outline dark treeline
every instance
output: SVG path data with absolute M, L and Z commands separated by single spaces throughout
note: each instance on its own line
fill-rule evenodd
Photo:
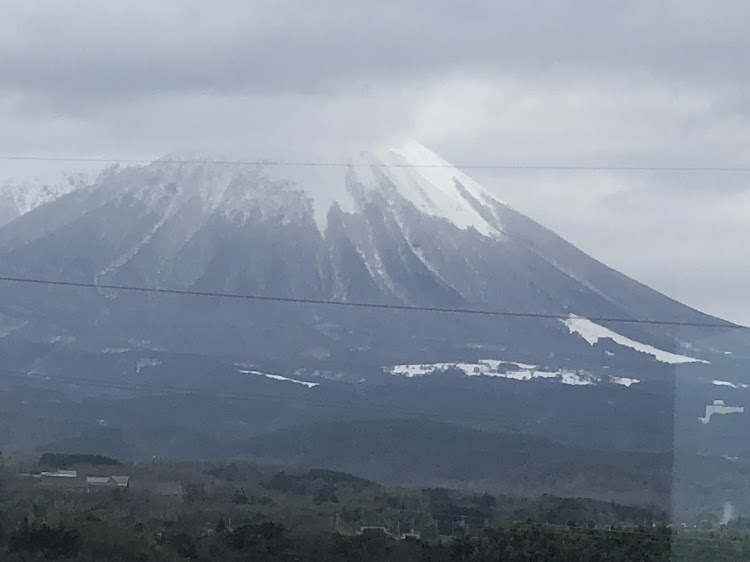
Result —
M 538 560 L 583 561 L 750 560 L 750 543 L 743 519 L 729 527 L 671 531 L 658 511 L 592 500 L 552 497 L 521 498 L 439 488 L 394 488 L 332 470 L 292 468 L 245 462 L 219 463 L 160 462 L 110 465 L 90 457 L 88 466 L 75 455 L 66 458 L 65 467 L 77 466 L 80 480 L 88 474 L 123 474 L 131 476 L 128 488 L 84 488 L 72 486 L 69 478 L 58 481 L 31 476 L 46 466 L 43 461 L 9 461 L 0 470 L 0 560 L 15 561 L 45 559 L 87 561 L 268 560 L 293 561 L 431 561 Z
M 391 562 L 507 561 L 552 560 L 562 562 L 617 561 L 666 562 L 672 560 L 718 562 L 750 559 L 750 541 L 707 534 L 680 534 L 675 537 L 667 527 L 600 530 L 574 526 L 564 528 L 547 526 L 528 522 L 485 530 L 479 535 L 464 534 L 445 541 L 399 540 L 375 529 L 349 536 L 313 530 L 291 533 L 283 525 L 270 521 L 246 524 L 230 529 L 222 517 L 215 527 L 198 534 L 188 533 L 175 522 L 166 522 L 163 531 L 156 534 L 149 533 L 140 525 L 129 526 L 88 516 L 78 518 L 55 526 L 25 520 L 2 541 L 2 560 L 17 561 L 39 558 L 65 560 L 127 561 L 187 560 L 208 561 L 222 560 L 227 562 L 253 560 L 276 561 L 346 562 L 351 561 Z
M 119 465 L 119 461 L 113 458 L 96 454 L 82 454 L 52 453 L 44 453 L 39 460 L 39 464 L 44 467 L 61 469 L 77 465 L 104 466 L 115 466 Z
M 269 521 L 246 524 L 230 530 L 221 518 L 215 528 L 196 535 L 187 532 L 175 524 L 166 525 L 164 531 L 153 535 L 137 525 L 129 527 L 96 518 L 84 517 L 55 526 L 25 521 L 3 543 L 3 560 L 29 560 L 28 556 L 62 560 L 148 561 L 152 560 L 241 561 L 247 560 L 344 562 L 351 561 L 419 561 L 430 562 L 504 560 L 510 561 L 547 560 L 578 562 L 591 560 L 626 561 L 669 561 L 671 555 L 669 530 L 664 528 L 642 529 L 635 531 L 605 531 L 574 527 L 563 529 L 528 523 L 486 530 L 479 536 L 463 535 L 444 542 L 432 542 L 410 539 L 398 540 L 378 530 L 366 530 L 360 534 L 348 536 L 337 533 L 304 532 L 289 533 L 283 525 Z

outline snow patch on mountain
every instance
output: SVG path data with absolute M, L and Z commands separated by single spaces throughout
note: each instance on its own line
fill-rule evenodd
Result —
M 297 384 L 302 385 L 308 388 L 313 388 L 320 385 L 320 383 L 316 383 L 294 379 L 286 377 L 279 375 L 263 373 L 259 371 L 241 369 L 239 372 L 243 374 L 248 374 L 256 376 L 261 376 L 273 380 L 280 381 L 289 382 Z
M 668 352 L 649 345 L 638 342 L 584 318 L 573 315 L 569 319 L 561 320 L 569 330 L 571 334 L 578 334 L 592 346 L 602 339 L 610 339 L 619 345 L 630 348 L 642 353 L 654 356 L 657 361 L 670 364 L 695 363 L 703 363 L 708 364 L 709 362 L 704 360 Z
M 264 166 L 263 171 L 272 181 L 283 182 L 304 190 L 312 205 L 313 219 L 321 234 L 326 232 L 328 221 L 328 215 L 335 204 L 345 213 L 352 214 L 358 213 L 358 206 L 348 186 L 349 176 L 345 168 L 338 166 L 309 168 L 302 166 L 277 166 Z
M 750 388 L 750 385 L 746 384 L 729 382 L 730 381 L 717 380 L 713 380 L 712 383 L 715 386 L 720 386 L 727 387 L 735 389 L 745 389 Z
M 589 386 L 604 383 L 609 383 L 626 387 L 630 387 L 641 382 L 638 378 L 615 376 L 598 376 L 583 370 L 564 369 L 547 371 L 539 369 L 536 365 L 514 362 L 488 359 L 481 360 L 476 363 L 450 362 L 427 364 L 411 364 L 397 365 L 383 369 L 389 374 L 409 378 L 413 378 L 453 371 L 458 371 L 469 377 L 483 376 L 521 381 L 529 381 L 545 379 L 572 386 Z
M 501 203 L 479 184 L 418 142 L 410 141 L 401 146 L 360 152 L 356 157 L 351 159 L 350 173 L 351 180 L 369 192 L 383 192 L 387 197 L 389 190 L 393 190 L 425 215 L 445 219 L 461 230 L 473 228 L 483 235 L 495 237 L 501 234 L 502 230 L 495 214 L 494 205 Z M 473 198 L 473 202 L 462 193 L 458 183 Z M 482 214 L 474 206 L 479 205 L 484 209 Z
M 610 376 L 609 378 L 610 382 L 627 387 L 640 383 L 640 380 L 635 378 L 625 377 Z
M 93 181 L 93 178 L 85 174 L 69 174 L 53 180 L 45 180 L 35 177 L 24 180 L 8 179 L 0 184 L 0 226 L 32 211 L 42 205 L 59 198 Z
M 554 371 L 539 370 L 537 366 L 527 364 L 497 360 L 481 360 L 476 363 L 452 362 L 425 364 L 413 364 L 395 365 L 384 370 L 392 375 L 412 378 L 452 371 L 458 371 L 469 377 L 482 376 L 510 379 L 520 381 L 527 381 L 543 379 L 556 379 L 567 385 L 586 386 L 598 383 L 600 379 L 587 372 L 566 369 Z
M 75 342 L 77 338 L 75 336 L 67 335 L 60 335 L 53 337 L 50 341 L 51 344 L 58 344 L 69 345 Z
M 136 361 L 136 374 L 140 374 L 144 368 L 149 367 L 156 367 L 162 364 L 160 360 L 152 358 L 143 358 Z
M 131 348 L 108 347 L 101 350 L 101 353 L 106 354 L 123 354 L 131 350 L 129 349 Z
M 501 310 L 530 310 L 544 315 L 559 314 L 558 304 L 576 295 L 575 309 L 582 316 L 596 316 L 603 299 L 612 304 L 609 315 L 638 318 L 655 303 L 662 303 L 665 317 L 685 319 L 701 318 L 698 314 L 616 274 L 539 225 L 508 208 L 470 178 L 416 142 L 358 153 L 350 165 L 306 166 L 229 163 L 194 157 L 181 159 L 171 156 L 148 165 L 109 169 L 92 185 L 49 202 L 0 229 L 3 268 L 9 271 L 39 271 L 38 276 L 168 288 L 185 288 L 332 300 L 354 300 L 438 307 L 470 306 Z M 260 354 L 278 342 L 276 322 L 265 333 L 247 331 L 235 339 L 236 311 L 217 302 L 208 317 L 211 323 L 194 322 L 192 307 L 179 309 L 166 299 L 154 298 L 154 315 L 165 313 L 155 321 L 113 296 L 107 308 L 109 318 L 103 318 L 98 294 L 82 296 L 75 323 L 63 305 L 38 309 L 31 298 L 27 317 L 37 319 L 25 332 L 47 332 L 44 324 L 53 324 L 56 330 L 107 330 L 107 335 L 147 354 L 174 345 L 210 345 L 217 351 L 250 346 Z M 283 346 L 303 364 L 366 348 L 371 367 L 404 362 L 388 342 L 418 333 L 425 347 L 411 362 L 441 360 L 445 328 L 457 349 L 480 336 L 470 322 L 447 326 L 425 324 L 414 315 L 404 315 L 404 322 L 365 330 L 324 330 L 326 357 L 314 358 L 308 349 L 322 347 L 321 331 L 309 323 L 307 310 L 287 310 L 284 321 L 298 327 Z M 552 350 L 583 352 L 595 360 L 604 358 L 600 348 L 591 350 L 556 323 L 539 322 L 519 330 L 503 328 L 479 357 L 515 356 L 545 367 L 494 360 L 477 361 L 474 353 L 453 358 L 471 362 L 459 365 L 466 373 L 525 380 L 550 378 L 571 384 L 589 380 L 564 363 L 553 363 Z M 582 332 L 592 346 L 603 337 L 645 354 L 642 361 L 695 362 L 702 360 L 668 353 L 632 340 L 581 318 L 567 322 L 570 332 Z M 192 325 L 185 333 L 174 334 L 169 325 Z M 337 312 L 321 312 L 321 319 L 341 321 Z M 683 354 L 698 355 L 681 342 L 676 343 Z

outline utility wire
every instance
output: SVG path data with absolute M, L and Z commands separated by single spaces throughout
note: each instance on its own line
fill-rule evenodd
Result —
M 281 161 L 259 160 L 214 160 L 192 159 L 144 159 L 126 158 L 38 156 L 0 155 L 0 161 L 29 161 L 52 162 L 130 164 L 147 164 L 156 163 L 179 164 L 236 165 L 288 167 L 312 167 L 335 168 L 364 167 L 413 168 L 493 169 L 497 170 L 566 171 L 623 171 L 666 172 L 750 172 L 750 166 L 660 166 L 596 165 L 547 165 L 525 164 L 465 164 L 459 165 L 447 164 L 373 163 L 322 161 Z
M 354 308 L 428 312 L 521 318 L 564 320 L 570 319 L 571 315 L 492 310 L 392 304 L 305 298 L 299 298 L 209 291 L 187 290 L 124 285 L 90 283 L 34 278 L 28 278 L 5 276 L 0 276 L 0 282 L 83 288 L 99 290 L 107 290 L 203 297 L 210 297 L 296 304 L 333 306 Z M 747 329 L 747 326 L 723 322 L 708 322 L 650 319 L 645 319 L 587 316 L 586 320 L 598 322 L 657 325 L 709 328 Z

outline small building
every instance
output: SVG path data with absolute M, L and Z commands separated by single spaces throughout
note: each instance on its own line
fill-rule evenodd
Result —
M 78 478 L 77 470 L 60 470 L 58 471 L 47 471 L 43 472 L 39 475 L 40 481 L 40 485 L 46 488 L 59 489 L 69 491 L 84 491 L 86 488 L 86 481 Z
M 711 420 L 712 416 L 719 414 L 719 415 L 723 415 L 735 413 L 744 413 L 744 406 L 727 406 L 723 400 L 714 400 L 712 404 L 706 406 L 705 411 L 705 416 L 697 418 L 699 422 L 704 425 L 708 424 Z
M 371 533 L 382 533 L 386 535 L 390 536 L 390 534 L 386 528 L 381 526 L 361 526 L 358 534 Z
M 107 476 L 86 476 L 86 483 L 91 486 L 111 486 L 115 485 L 111 477 Z
M 112 478 L 118 487 L 123 488 L 128 488 L 130 484 L 130 477 L 125 475 L 114 475 L 116 476 L 112 476 Z
M 43 480 L 46 479 L 54 479 L 58 478 L 69 479 L 77 479 L 78 475 L 77 470 L 58 470 L 54 471 L 45 471 L 41 472 L 40 476 Z
M 129 486 L 129 476 L 88 476 L 86 479 L 86 483 L 89 488 L 125 488 Z
M 420 540 L 421 538 L 421 533 L 417 532 L 412 529 L 412 530 L 402 533 L 401 534 L 399 538 L 402 540 Z

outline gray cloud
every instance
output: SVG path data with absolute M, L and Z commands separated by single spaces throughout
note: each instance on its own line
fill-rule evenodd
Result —
M 750 128 L 748 105 L 750 34 L 746 33 L 750 4 L 737 0 L 711 5 L 696 0 L 608 2 L 599 0 L 458 2 L 445 0 L 354 2 L 348 0 L 162 1 L 46 3 L 5 2 L 0 27 L 0 154 L 152 158 L 176 151 L 218 152 L 239 158 L 338 159 L 354 144 L 404 135 L 415 136 L 455 163 L 718 166 L 747 165 Z M 750 322 L 750 301 L 745 294 L 750 257 L 743 241 L 750 239 L 750 174 L 738 173 L 471 172 L 497 194 L 605 262 L 694 306 L 740 321 Z M 0 176 L 29 175 L 55 167 L 4 162 Z
M 76 4 L 11 2 L 4 10 L 4 32 L 0 36 L 0 87 L 70 102 L 82 98 L 108 102 L 125 97 L 177 92 L 246 93 L 330 92 L 391 80 L 423 78 L 458 69 L 533 77 L 548 84 L 563 80 L 578 81 L 592 73 L 608 75 L 633 74 L 671 82 L 676 89 L 687 83 L 715 87 L 747 82 L 747 68 L 739 53 L 750 51 L 750 39 L 744 27 L 750 7 L 739 0 L 729 3 L 723 11 L 698 1 L 664 2 L 658 4 L 645 0 L 624 3 L 589 0 L 524 2 L 512 1 L 461 3 L 443 0 L 360 2 L 321 0 L 312 5 L 302 0 L 206 3 L 199 0 L 167 0 L 156 5 L 146 2 L 113 4 L 90 1 Z
M 750 319 L 750 300 L 747 295 L 747 286 L 750 279 L 750 254 L 746 243 L 750 238 L 750 188 L 746 181 L 744 189 L 702 189 L 684 190 L 660 188 L 660 181 L 646 178 L 634 183 L 631 177 L 580 173 L 566 177 L 548 176 L 529 188 L 525 179 L 508 185 L 507 178 L 486 179 L 485 184 L 508 187 L 505 194 L 509 202 L 562 235 L 588 253 L 615 268 L 681 301 L 723 317 L 747 324 Z

